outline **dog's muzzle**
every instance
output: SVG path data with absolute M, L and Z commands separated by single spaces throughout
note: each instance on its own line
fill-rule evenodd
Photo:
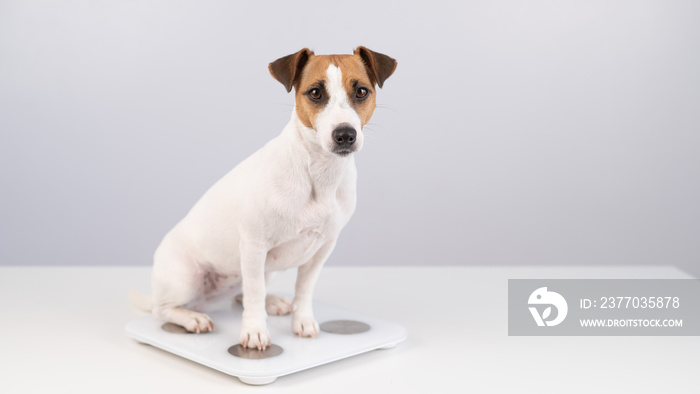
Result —
M 351 153 L 355 151 L 354 145 L 356 141 L 357 136 L 357 132 L 353 127 L 346 125 L 341 125 L 332 131 L 332 138 L 335 143 L 334 149 L 334 153 L 341 155 L 346 155 Z

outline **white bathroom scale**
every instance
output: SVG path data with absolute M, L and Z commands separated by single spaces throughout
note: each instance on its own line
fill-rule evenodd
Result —
M 239 304 L 228 310 L 207 311 L 217 328 L 214 332 L 199 334 L 185 333 L 181 327 L 160 321 L 148 316 L 129 322 L 126 326 L 127 334 L 136 340 L 164 350 L 238 378 L 246 384 L 261 385 L 272 383 L 279 377 L 374 350 L 392 348 L 407 338 L 407 331 L 403 326 L 372 317 L 352 312 L 319 302 L 314 302 L 314 315 L 322 330 L 316 338 L 299 338 L 291 332 L 291 315 L 268 317 L 267 323 L 273 345 L 264 351 L 243 348 L 238 343 L 242 308 Z

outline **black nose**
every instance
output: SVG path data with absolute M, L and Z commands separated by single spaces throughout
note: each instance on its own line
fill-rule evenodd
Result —
M 353 145 L 356 140 L 357 133 L 355 129 L 349 126 L 342 125 L 335 129 L 332 133 L 332 137 L 335 142 L 339 148 L 348 148 Z

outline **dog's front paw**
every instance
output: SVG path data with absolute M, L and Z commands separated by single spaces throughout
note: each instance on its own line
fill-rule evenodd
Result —
M 265 350 L 271 343 L 270 335 L 264 322 L 260 323 L 247 321 L 244 319 L 241 325 L 241 331 L 239 339 L 240 344 L 244 347 L 253 348 L 260 350 Z
M 295 335 L 302 337 L 316 337 L 320 331 L 318 324 L 312 315 L 302 315 L 294 314 L 292 321 L 292 330 Z

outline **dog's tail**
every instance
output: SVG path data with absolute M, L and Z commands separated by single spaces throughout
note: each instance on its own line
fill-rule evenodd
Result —
M 153 305 L 151 296 L 145 294 L 137 290 L 130 290 L 128 294 L 129 299 L 132 307 L 141 311 L 149 313 L 152 311 Z

